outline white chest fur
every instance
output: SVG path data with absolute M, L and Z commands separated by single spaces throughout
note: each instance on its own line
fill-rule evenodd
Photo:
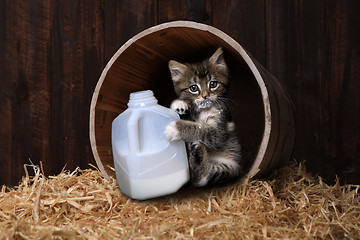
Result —
M 221 112 L 222 111 L 218 109 L 213 107 L 208 110 L 205 110 L 200 113 L 198 120 L 198 122 L 204 124 L 214 127 L 216 127 L 216 123 L 220 116 Z

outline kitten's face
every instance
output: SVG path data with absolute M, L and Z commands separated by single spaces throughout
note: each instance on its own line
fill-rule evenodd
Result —
M 198 64 L 184 64 L 171 60 L 169 63 L 169 67 L 174 85 L 175 90 L 179 98 L 195 106 L 199 109 L 205 109 L 211 107 L 218 99 L 226 94 L 228 82 L 228 70 L 223 57 L 223 52 L 220 47 L 211 57 Z

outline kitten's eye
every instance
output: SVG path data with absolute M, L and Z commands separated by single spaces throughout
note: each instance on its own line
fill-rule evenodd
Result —
M 218 86 L 218 82 L 216 81 L 210 81 L 209 84 L 209 88 L 213 89 L 214 91 Z
M 199 87 L 196 85 L 191 85 L 189 88 L 190 92 L 195 93 L 199 91 Z

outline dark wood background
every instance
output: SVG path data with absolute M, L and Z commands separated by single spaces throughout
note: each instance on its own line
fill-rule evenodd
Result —
M 88 168 L 88 163 L 95 164 L 90 147 L 88 126 L 90 101 L 97 81 L 105 65 L 120 46 L 137 33 L 151 26 L 173 20 L 191 20 L 212 25 L 234 38 L 266 68 L 278 78 L 290 95 L 295 106 L 297 135 L 294 156 L 298 161 L 306 160 L 307 168 L 332 182 L 337 174 L 343 182 L 360 184 L 360 0 L 297 0 L 287 1 L 253 0 L 104 0 L 58 1 L 54 0 L 14 1 L 0 1 L 0 162 L 0 184 L 17 185 L 23 174 L 23 164 L 31 161 L 36 164 L 43 161 L 45 175 L 58 174 L 65 165 L 70 170 L 77 166 Z

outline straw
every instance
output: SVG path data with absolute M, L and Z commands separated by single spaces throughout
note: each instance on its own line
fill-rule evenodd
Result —
M 73 171 L 62 171 L 59 175 L 46 177 L 42 173 L 41 168 L 34 165 L 25 165 L 25 175 L 18 187 L 10 189 L 3 186 L 0 195 L 0 221 L 1 239 L 112 239 L 116 238 L 127 239 L 360 239 L 360 208 L 359 185 L 340 185 L 338 179 L 334 185 L 329 185 L 319 177 L 315 178 L 305 170 L 304 165 L 293 162 L 279 170 L 271 178 L 264 180 L 245 178 L 233 184 L 220 187 L 212 187 L 200 189 L 185 188 L 170 196 L 144 201 L 138 201 L 130 199 L 121 193 L 115 180 L 106 181 L 97 169 L 82 170 L 78 168 Z M 27 168 L 32 168 L 35 176 L 29 176 Z

